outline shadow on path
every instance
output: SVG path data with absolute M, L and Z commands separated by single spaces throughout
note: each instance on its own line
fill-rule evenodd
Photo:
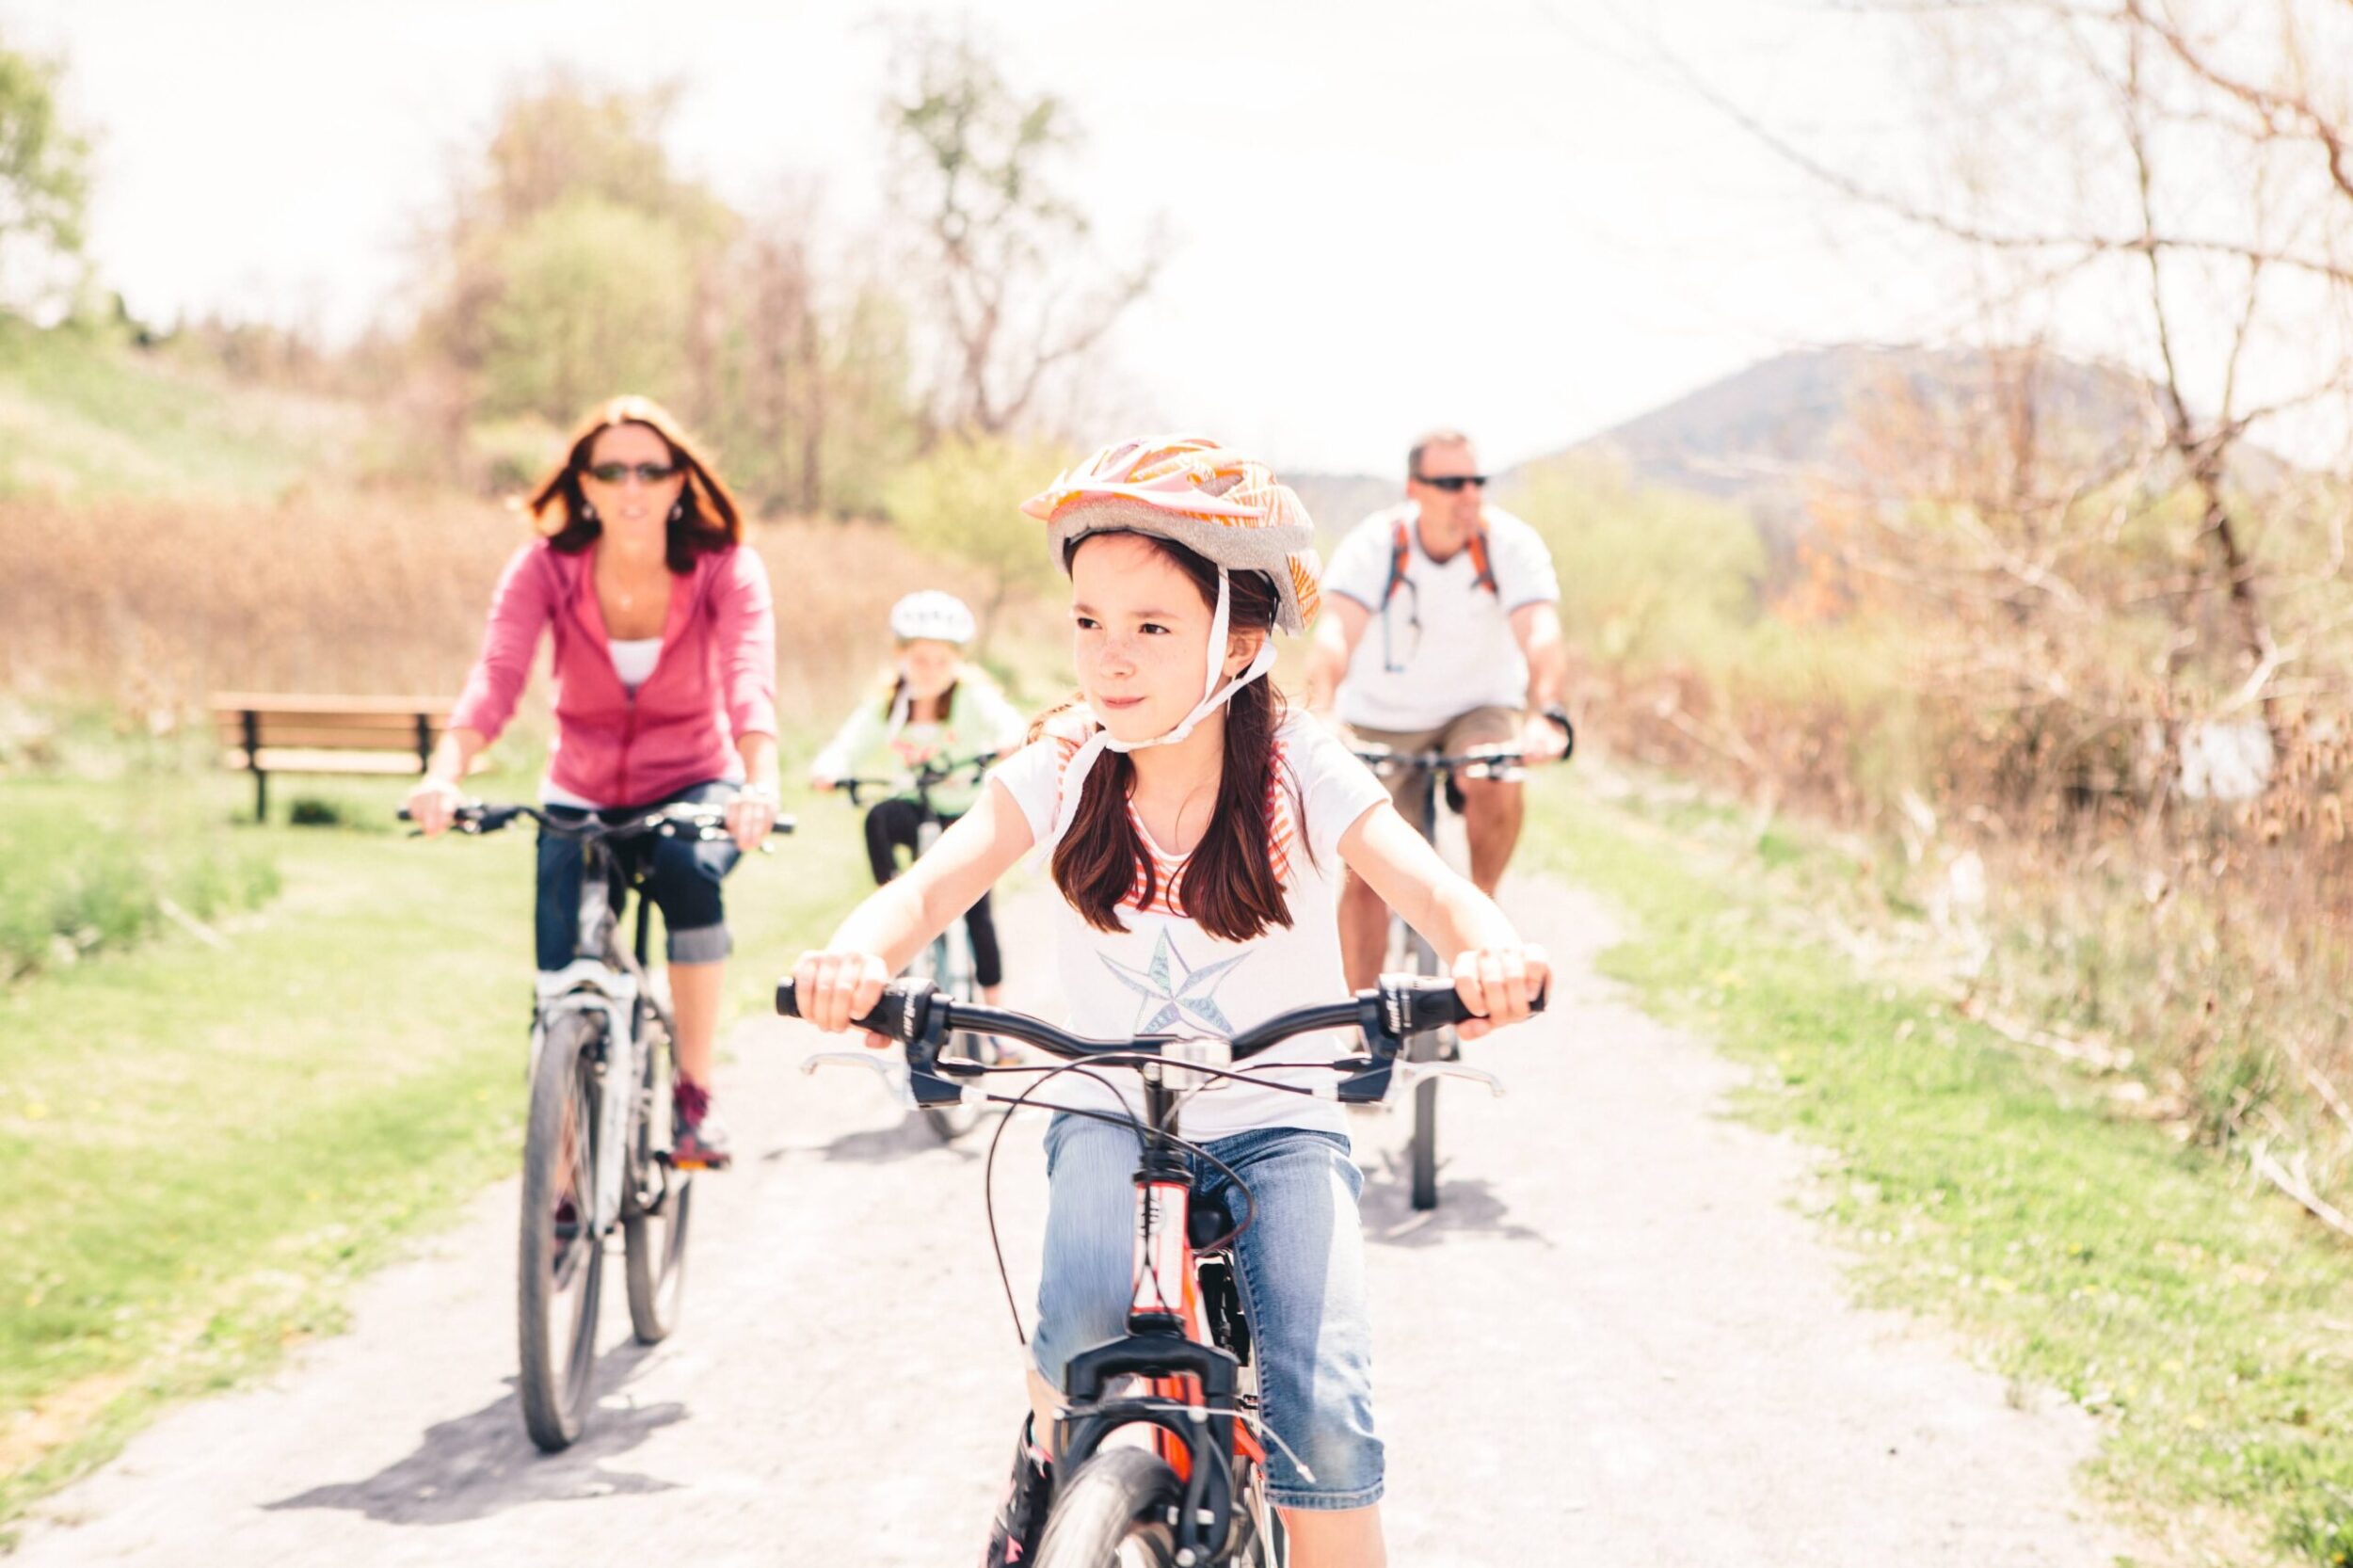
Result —
M 895 1161 L 926 1154 L 945 1154 L 968 1162 L 978 1159 L 994 1128 L 994 1120 L 984 1117 L 976 1128 L 952 1144 L 943 1143 L 919 1113 L 911 1112 L 892 1126 L 842 1134 L 818 1151 L 820 1158 L 828 1162 L 875 1163 Z
M 527 1504 L 658 1493 L 677 1489 L 678 1483 L 636 1473 L 605 1469 L 605 1463 L 642 1445 L 654 1432 L 689 1418 L 685 1406 L 675 1401 L 637 1406 L 598 1404 L 577 1443 L 560 1454 L 541 1455 L 524 1431 L 518 1397 L 511 1392 L 479 1411 L 429 1427 L 416 1451 L 364 1480 L 328 1485 L 264 1505 L 269 1512 L 318 1509 L 348 1510 L 383 1524 L 433 1526 L 469 1523 Z M 601 1356 L 597 1375 L 601 1400 L 624 1385 L 650 1350 L 630 1342 Z
M 1458 1237 L 1485 1236 L 1513 1241 L 1532 1241 L 1548 1249 L 1554 1244 L 1543 1232 L 1509 1219 L 1510 1208 L 1495 1193 L 1493 1182 L 1481 1179 L 1447 1177 L 1441 1166 L 1436 1209 L 1417 1212 L 1410 1202 L 1410 1172 L 1402 1156 L 1392 1155 L 1377 1176 L 1370 1171 L 1359 1208 L 1367 1239 L 1376 1244 L 1404 1247 L 1431 1247 Z

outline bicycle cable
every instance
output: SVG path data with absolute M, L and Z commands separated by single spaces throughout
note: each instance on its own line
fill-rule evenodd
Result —
M 984 1097 L 1008 1108 L 992 1135 L 984 1168 L 984 1200 L 992 1250 L 1019 1345 L 1029 1344 L 1004 1256 L 994 1208 L 993 1172 L 998 1150 L 1014 1111 L 1038 1109 L 1076 1115 L 1128 1128 L 1143 1145 L 1147 1140 L 1144 1121 L 1126 1106 L 1126 1096 L 1095 1068 L 1109 1061 L 1124 1065 L 1119 1053 L 1107 1053 L 1080 1062 L 1064 1063 L 1044 1069 L 1023 1066 L 988 1069 L 1040 1072 L 1038 1080 L 1015 1096 L 989 1095 Z M 1230 1229 L 1209 1245 L 1193 1249 L 1196 1253 L 1219 1251 L 1231 1245 L 1253 1226 L 1257 1207 L 1254 1192 L 1236 1170 L 1203 1145 L 1172 1133 L 1164 1138 L 1172 1147 L 1200 1157 L 1241 1193 L 1247 1207 Z M 1121 1102 L 1122 1112 L 1114 1113 L 1093 1108 L 1050 1104 L 1032 1097 L 1048 1083 L 1067 1073 L 1094 1080 Z M 1307 1096 L 1313 1092 L 1293 1085 L 1271 1084 L 1243 1073 L 1187 1064 L 1188 1069 Z M 1148 1053 L 1135 1053 L 1134 1062 L 1163 1060 Z

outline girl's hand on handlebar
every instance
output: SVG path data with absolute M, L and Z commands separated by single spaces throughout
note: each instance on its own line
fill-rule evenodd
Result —
M 1476 1039 L 1497 1029 L 1525 1020 L 1530 1015 L 1532 1000 L 1543 992 L 1551 977 L 1548 960 L 1542 948 L 1529 943 L 1465 951 L 1455 959 L 1451 975 L 1465 1005 L 1482 1016 L 1465 1021 L 1458 1030 L 1464 1039 Z
M 877 1005 L 890 973 L 879 956 L 855 950 L 838 949 L 804 953 L 794 967 L 793 977 L 797 1007 L 801 1016 L 825 1032 L 839 1032 Z M 864 1042 L 870 1048 L 884 1048 L 892 1043 L 888 1037 L 869 1032 Z
M 813 772 L 808 776 L 808 788 L 817 792 L 830 792 L 838 787 L 838 780 L 830 775 Z
M 456 784 L 428 775 L 412 788 L 403 804 L 413 824 L 425 838 L 436 837 L 449 827 L 456 810 L 464 802 L 464 795 Z

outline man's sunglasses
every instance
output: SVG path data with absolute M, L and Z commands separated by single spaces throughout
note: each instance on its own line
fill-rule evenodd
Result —
M 1459 493 L 1467 487 L 1484 489 L 1488 482 L 1488 476 L 1481 474 L 1464 475 L 1429 476 L 1417 474 L 1413 476 L 1416 481 L 1448 493 Z
M 643 484 L 653 485 L 669 480 L 680 472 L 678 465 L 645 462 L 632 465 L 616 462 L 594 464 L 586 469 L 587 473 L 601 483 L 612 485 L 620 485 L 632 474 Z

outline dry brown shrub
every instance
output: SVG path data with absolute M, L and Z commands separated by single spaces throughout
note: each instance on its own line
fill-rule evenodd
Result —
M 476 651 L 493 583 L 508 555 L 531 536 L 520 515 L 495 504 L 440 495 L 295 493 L 272 507 L 119 500 L 78 505 L 24 498 L 0 503 L 0 689 L 186 712 L 216 689 L 348 694 L 456 694 Z M 785 521 L 752 524 L 749 538 L 767 563 L 778 603 L 778 707 L 787 725 L 828 722 L 888 658 L 887 607 L 903 592 L 953 583 L 879 525 Z

